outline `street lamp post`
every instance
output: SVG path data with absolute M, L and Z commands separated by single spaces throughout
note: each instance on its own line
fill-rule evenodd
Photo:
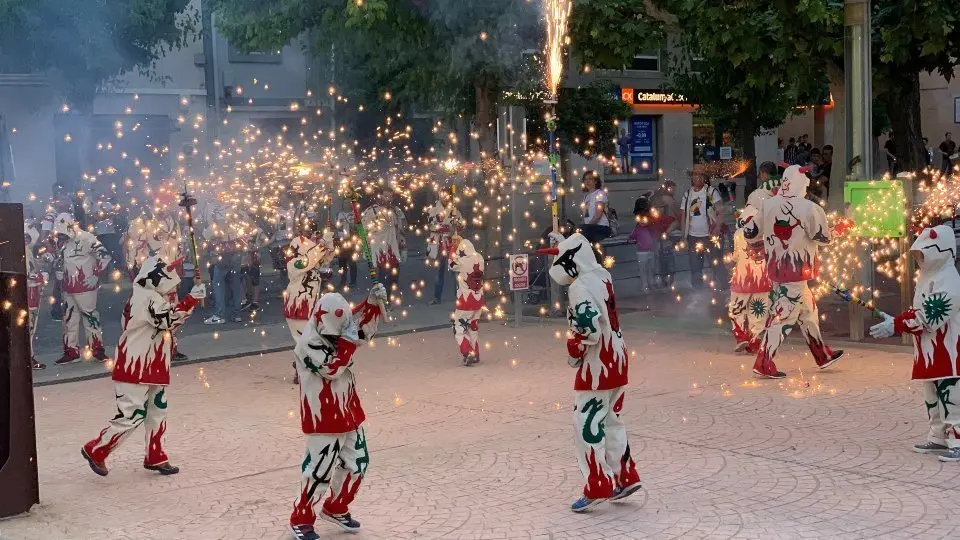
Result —
M 869 0 L 844 0 L 844 47 L 845 99 L 846 119 L 845 140 L 850 162 L 850 178 L 862 180 L 871 180 L 874 171 L 872 137 L 872 109 L 871 24 L 870 12 L 871 4 Z M 864 310 L 855 303 L 849 306 L 850 338 L 856 342 L 865 338 Z M 862 272 L 860 283 L 872 281 L 871 271 L 872 265 L 866 264 Z
M 874 173 L 872 135 L 872 110 L 871 23 L 870 12 L 871 4 L 869 0 L 845 0 L 844 9 L 844 43 L 846 106 L 846 143 L 851 162 L 856 161 L 850 170 L 853 177 L 864 180 L 870 179 Z

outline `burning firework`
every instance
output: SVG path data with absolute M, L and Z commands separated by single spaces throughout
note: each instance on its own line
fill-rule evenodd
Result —
M 564 64 L 563 55 L 563 48 L 568 42 L 567 34 L 568 20 L 572 5 L 571 0 L 544 0 L 545 13 L 547 24 L 546 65 L 547 85 L 551 99 L 555 99 L 561 81 Z

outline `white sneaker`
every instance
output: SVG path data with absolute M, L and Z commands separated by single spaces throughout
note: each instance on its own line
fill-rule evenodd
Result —
M 957 447 L 941 452 L 938 458 L 940 462 L 960 462 L 960 447 Z
M 222 318 L 216 315 L 213 315 L 203 321 L 205 325 L 217 325 L 224 324 L 226 321 Z
M 949 450 L 946 446 L 936 443 L 927 441 L 922 443 L 916 444 L 913 448 L 914 452 L 922 454 L 934 453 L 938 454 L 944 451 Z

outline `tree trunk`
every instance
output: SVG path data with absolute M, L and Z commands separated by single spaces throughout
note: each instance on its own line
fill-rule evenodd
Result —
M 477 131 L 479 148 L 483 157 L 495 157 L 497 149 L 493 130 L 496 126 L 496 110 L 494 97 L 495 93 L 494 89 L 490 87 L 489 81 L 482 77 L 475 80 L 474 84 L 475 90 L 475 127 Z
M 833 142 L 834 152 L 828 199 L 828 208 L 839 211 L 843 206 L 843 194 L 844 186 L 849 170 L 849 156 L 846 141 L 846 117 L 845 98 L 846 100 L 844 73 L 842 69 L 831 61 L 827 66 L 830 91 L 834 101 L 834 107 L 832 115 L 833 127 Z
M 897 156 L 901 171 L 920 171 L 926 167 L 925 149 L 922 140 L 919 77 L 919 73 L 911 73 L 906 76 L 902 84 L 892 86 L 883 96 L 895 141 Z
M 739 113 L 738 124 L 741 145 L 743 152 L 743 159 L 750 164 L 744 172 L 745 179 L 744 200 L 757 188 L 758 181 L 756 161 L 756 143 L 755 139 L 756 129 L 756 125 L 753 116 L 752 111 L 747 108 L 741 108 Z

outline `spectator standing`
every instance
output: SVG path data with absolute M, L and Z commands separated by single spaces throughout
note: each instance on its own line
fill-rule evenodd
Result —
M 897 143 L 892 132 L 884 145 L 884 151 L 886 156 L 888 167 L 888 171 L 891 175 L 895 175 L 899 172 L 898 155 Z
M 617 141 L 620 161 L 621 174 L 628 174 L 630 165 L 629 160 L 630 142 L 630 138 L 626 129 L 622 129 L 620 136 Z
M 595 171 L 586 171 L 582 177 L 584 197 L 581 207 L 583 214 L 583 220 L 580 228 L 584 237 L 593 245 L 609 237 L 611 233 L 610 223 L 607 214 L 608 196 L 603 188 L 602 181 Z
M 654 259 L 654 251 L 656 244 L 656 225 L 651 218 L 649 200 L 645 197 L 636 199 L 634 213 L 636 224 L 634 231 L 630 234 L 630 242 L 635 245 L 640 283 L 641 294 L 648 292 L 654 287 L 655 282 Z
M 679 238 L 682 233 L 680 229 L 680 211 L 675 197 L 676 185 L 672 180 L 666 180 L 650 198 L 651 213 L 657 224 L 657 241 L 654 265 L 662 286 L 666 288 L 673 285 L 675 274 L 675 238 Z
M 954 164 L 954 155 L 956 154 L 957 148 L 956 142 L 952 138 L 952 132 L 946 132 L 944 141 L 939 146 L 939 150 L 941 154 L 941 165 L 940 172 L 944 175 L 948 175 L 952 172 Z
M 817 173 L 814 179 L 815 188 L 819 190 L 822 194 L 821 199 L 826 201 L 829 196 L 830 188 L 830 179 L 832 174 L 833 156 L 834 149 L 832 145 L 825 145 L 822 150 L 821 155 L 821 163 L 817 169 Z
M 260 250 L 267 242 L 267 236 L 257 225 L 247 224 L 252 229 L 246 239 L 246 247 L 241 259 L 241 274 L 243 278 L 244 294 L 244 299 L 240 307 L 240 311 L 257 311 L 261 308 L 259 302 L 260 296 L 261 271 L 262 263 Z
M 235 322 L 243 322 L 240 315 L 241 303 L 244 297 L 243 290 L 242 257 L 245 251 L 245 242 L 241 235 L 227 222 L 224 211 L 214 212 L 212 223 L 204 232 L 204 237 L 212 248 L 210 257 L 212 268 L 212 282 L 215 300 L 215 313 L 205 320 L 203 324 L 212 325 L 224 324 L 228 320 Z M 226 302 L 229 288 L 230 303 Z
M 93 218 L 96 236 L 112 258 L 111 264 L 118 269 L 124 267 L 121 245 L 121 236 L 119 231 L 120 213 L 120 206 L 116 202 L 115 197 L 102 196 L 97 202 L 94 211 Z
M 926 157 L 926 167 L 932 167 L 933 163 L 934 149 L 929 145 L 929 141 L 927 137 L 923 137 L 922 140 L 925 151 Z
M 446 274 L 450 271 L 448 262 L 454 247 L 452 237 L 463 229 L 463 218 L 457 209 L 449 192 L 445 190 L 441 190 L 435 205 L 428 209 L 428 229 L 430 233 L 428 240 L 428 260 L 436 261 L 438 271 L 434 291 L 434 297 L 429 304 L 434 305 L 441 303 Z
M 727 283 L 726 270 L 723 264 L 721 251 L 714 241 L 714 237 L 719 237 L 721 232 L 723 205 L 719 192 L 707 183 L 708 177 L 704 171 L 691 170 L 691 178 L 692 186 L 683 197 L 680 205 L 684 236 L 686 240 L 690 264 L 691 283 L 695 289 L 703 286 L 703 270 L 707 256 L 713 258 L 714 280 L 718 285 Z
M 783 152 L 784 160 L 788 165 L 796 164 L 800 149 L 796 143 L 796 138 L 790 137 L 787 145 Z

